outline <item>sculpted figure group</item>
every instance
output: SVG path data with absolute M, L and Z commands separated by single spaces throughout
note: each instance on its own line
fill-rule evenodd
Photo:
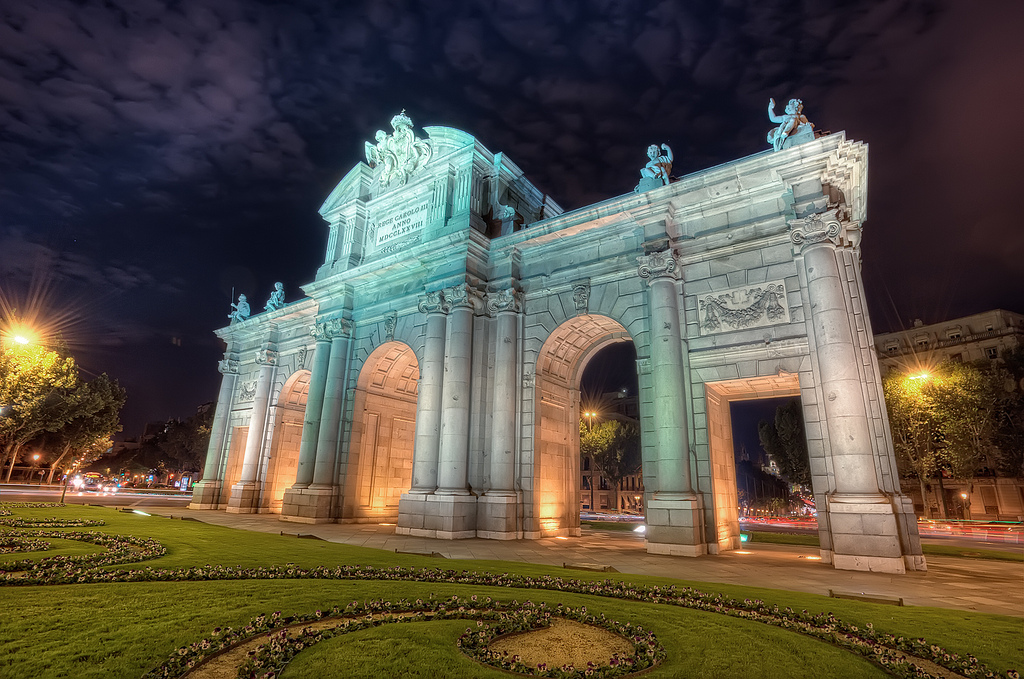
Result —
M 383 188 L 393 184 L 402 185 L 406 183 L 413 172 L 429 161 L 432 152 L 429 142 L 416 138 L 412 128 L 412 120 L 403 112 L 393 117 L 391 122 L 394 132 L 390 136 L 382 130 L 378 130 L 375 136 L 376 144 L 366 141 L 364 145 L 367 162 L 371 168 L 381 167 L 380 183 Z
M 231 303 L 232 311 L 227 315 L 230 320 L 229 324 L 245 321 L 251 316 L 251 309 L 245 294 L 240 294 L 236 303 Z M 285 305 L 285 296 L 283 283 L 275 282 L 274 289 L 265 305 L 264 310 L 269 312 L 283 308 Z
M 768 116 L 770 121 L 778 125 L 767 134 L 767 140 L 775 152 L 815 138 L 814 126 L 803 114 L 803 102 L 799 99 L 793 98 L 786 104 L 784 115 L 775 115 L 775 100 L 771 98 L 768 105 Z M 668 144 L 652 145 L 646 150 L 650 160 L 640 171 L 641 179 L 639 184 L 634 188 L 634 192 L 640 193 L 669 184 L 672 180 L 670 175 L 674 156 Z

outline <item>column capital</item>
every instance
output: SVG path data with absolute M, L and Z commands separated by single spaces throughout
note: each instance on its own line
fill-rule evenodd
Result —
M 647 255 L 637 256 L 638 274 L 642 279 L 648 279 L 649 285 L 660 279 L 668 279 L 674 282 L 678 277 L 678 261 L 670 249 L 659 252 L 654 252 Z
M 278 356 L 278 352 L 274 349 L 265 348 L 256 351 L 255 354 L 256 358 L 255 359 L 256 363 L 262 365 L 268 365 L 272 366 L 277 364 Z
M 831 209 L 824 212 L 811 214 L 806 217 L 787 221 L 791 241 L 797 246 L 803 249 L 810 246 L 829 242 L 835 245 L 839 245 L 843 230 L 843 226 L 840 220 L 837 209 Z
M 495 316 L 499 313 L 504 312 L 508 312 L 519 313 L 522 309 L 522 294 L 511 288 L 510 288 L 503 290 L 495 291 L 486 295 L 486 308 L 489 314 Z
M 352 327 L 351 321 L 341 318 L 332 318 L 317 322 L 310 328 L 310 335 L 318 342 L 329 342 L 336 337 L 347 337 L 351 335 Z
M 239 361 L 230 358 L 226 358 L 218 362 L 218 371 L 225 375 L 238 373 Z
M 444 314 L 448 312 L 448 307 L 441 290 L 432 292 L 429 292 L 424 295 L 419 297 L 419 301 L 418 308 L 421 313 L 440 313 Z
M 466 283 L 462 283 L 446 288 L 442 292 L 443 297 L 448 306 L 449 310 L 457 308 L 469 308 L 474 311 L 478 311 L 483 307 L 482 294 L 477 290 Z

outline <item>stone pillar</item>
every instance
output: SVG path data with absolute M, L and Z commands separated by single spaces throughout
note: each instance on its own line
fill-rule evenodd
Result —
M 439 445 L 437 456 L 437 489 L 432 493 L 428 490 L 432 476 L 430 469 L 434 415 L 431 406 L 436 396 L 436 358 L 439 345 L 436 335 L 441 326 L 437 318 L 427 333 L 431 354 L 425 351 L 423 368 L 430 377 L 427 395 L 421 391 L 418 397 L 416 449 L 414 453 L 414 476 L 421 474 L 416 493 L 405 493 L 400 501 L 397 534 L 414 535 L 451 539 L 476 537 L 476 497 L 470 494 L 467 487 L 473 314 L 480 304 L 479 294 L 464 283 L 441 291 L 440 300 L 449 309 L 444 344 L 444 367 L 440 390 Z M 427 408 L 428 418 L 420 425 L 420 408 Z M 428 295 L 432 307 L 438 300 Z
M 859 357 L 844 278 L 844 270 L 838 259 L 837 247 L 843 243 L 844 228 L 834 209 L 790 222 L 790 235 L 802 263 L 810 314 L 807 322 L 811 325 L 817 368 L 816 380 L 822 394 L 835 489 L 827 495 L 828 524 L 831 535 L 832 554 L 822 554 L 830 558 L 836 568 L 902 573 L 905 569 L 894 508 L 890 499 L 878 489 L 870 424 L 859 372 Z
M 330 352 L 323 403 L 323 412 L 316 450 L 316 459 L 312 488 L 326 489 L 333 492 L 336 480 L 335 473 L 338 447 L 340 442 L 340 425 L 344 399 L 344 386 L 351 332 L 351 324 L 344 320 L 333 334 Z
M 226 511 L 230 513 L 254 513 L 258 511 L 259 488 L 256 482 L 261 452 L 263 448 L 270 396 L 277 360 L 277 352 L 268 348 L 257 351 L 256 363 L 261 365 L 256 387 L 243 460 L 240 480 L 232 487 Z
M 646 506 L 647 531 L 645 535 L 649 553 L 696 556 L 707 552 L 702 538 L 701 499 L 692 489 L 688 440 L 682 347 L 683 332 L 679 316 L 678 294 L 676 287 L 678 264 L 670 250 L 637 257 L 639 276 L 648 280 L 651 378 L 654 415 L 654 457 L 658 485 Z
M 411 494 L 432 494 L 437 487 L 437 472 L 440 443 L 442 387 L 444 376 L 446 322 L 447 306 L 439 290 L 420 298 L 419 311 L 426 314 L 426 334 L 418 390 L 412 483 Z
M 309 332 L 315 340 L 315 344 L 310 383 L 303 423 L 296 480 L 292 488 L 305 488 L 312 482 L 315 466 L 316 446 L 319 435 L 331 348 L 332 335 L 330 322 L 317 322 Z
M 478 302 L 478 293 L 465 284 L 445 289 L 444 294 L 450 306 L 447 328 L 446 347 L 446 362 L 442 390 L 442 414 L 438 474 L 438 487 L 435 493 L 441 495 L 469 495 L 467 485 L 471 368 L 474 304 Z
M 295 483 L 285 491 L 282 506 L 281 520 L 313 523 L 319 514 L 325 514 L 320 507 L 323 502 L 322 493 L 309 493 L 309 487 L 314 481 L 324 410 L 324 406 L 333 352 L 333 338 L 343 330 L 343 322 L 340 318 L 317 322 L 309 332 L 316 342 L 311 370 L 311 376 L 304 418 Z M 326 514 L 330 514 L 330 495 L 327 499 L 328 508 Z
M 489 489 L 478 500 L 478 537 L 497 539 L 515 539 L 522 534 L 517 532 L 518 495 L 514 489 L 517 438 L 515 429 L 517 412 L 518 336 L 519 314 L 521 309 L 520 296 L 513 288 L 487 295 L 487 309 L 495 318 L 494 360 L 491 440 L 489 466 Z
M 193 488 L 193 498 L 189 508 L 194 509 L 218 509 L 223 479 L 221 468 L 235 386 L 237 381 L 238 361 L 230 358 L 230 353 L 225 353 L 225 359 L 219 362 L 218 368 L 223 376 L 216 407 L 202 479 Z

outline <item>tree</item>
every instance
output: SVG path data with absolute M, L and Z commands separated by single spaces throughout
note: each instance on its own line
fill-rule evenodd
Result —
M 930 399 L 944 444 L 940 453 L 943 466 L 954 479 L 972 479 L 986 451 L 992 445 L 997 404 L 994 388 L 986 374 L 976 365 L 960 363 L 946 363 L 941 366 L 936 378 L 926 382 L 925 389 Z
M 1013 477 L 1024 477 L 1024 345 L 1004 351 L 1001 356 L 1003 362 L 994 366 L 991 382 L 995 396 L 995 407 L 993 417 L 993 442 L 996 448 L 997 466 L 999 473 Z
M 165 429 L 165 439 L 161 445 L 161 449 L 166 453 L 168 457 L 177 462 L 177 468 L 182 471 L 200 471 L 203 464 L 209 443 L 212 421 L 213 409 L 209 408 L 195 414 L 184 421 L 172 420 Z
M 45 431 L 56 431 L 65 425 L 70 411 L 65 407 L 64 400 L 68 392 L 78 385 L 78 372 L 74 359 L 58 351 L 52 351 L 39 346 L 12 346 L 0 346 L 0 407 L 3 411 L 0 417 L 0 460 L 8 464 L 5 480 L 9 481 L 21 447 L 26 443 Z
M 794 399 L 776 408 L 774 423 L 762 420 L 758 426 L 759 439 L 764 450 L 777 465 L 781 473 L 789 482 L 801 485 L 810 485 L 811 481 L 808 452 L 800 402 Z
M 51 470 L 47 483 L 51 482 L 60 464 L 67 459 L 78 457 L 86 453 L 93 455 L 97 450 L 101 453 L 111 447 L 110 436 L 122 430 L 119 415 L 126 398 L 126 393 L 117 382 L 103 374 L 89 382 L 81 382 L 65 396 L 64 403 L 69 410 L 66 425 L 46 437 L 47 444 L 44 449 L 50 451 Z
M 883 390 L 894 447 L 894 451 L 898 468 L 902 476 L 913 476 L 918 479 L 923 503 L 927 504 L 926 483 L 939 467 L 935 440 L 938 430 L 938 421 L 923 390 L 924 384 L 923 378 L 912 378 L 902 372 L 892 371 L 883 378 Z
M 639 430 L 636 425 L 615 420 L 602 421 L 592 426 L 581 420 L 580 425 L 580 446 L 581 454 L 589 456 L 595 469 L 608 480 L 614 493 L 616 509 L 620 506 L 619 492 L 622 479 L 637 472 L 641 467 L 640 440 Z

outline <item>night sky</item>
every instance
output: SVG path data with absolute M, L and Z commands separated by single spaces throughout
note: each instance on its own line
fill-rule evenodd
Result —
M 767 100 L 801 97 L 812 123 L 870 143 L 870 193 L 863 245 L 865 281 L 876 332 L 999 307 L 1024 312 L 1024 236 L 1017 205 L 1024 152 L 1024 1 L 799 2 L 694 0 L 657 3 L 591 0 L 263 3 L 238 0 L 0 1 L 0 311 L 29 317 L 67 341 L 88 376 L 107 371 L 128 389 L 124 433 L 136 434 L 147 421 L 186 416 L 216 395 L 221 347 L 211 331 L 226 324 L 230 291 L 245 292 L 258 311 L 278 279 L 294 301 L 322 261 L 327 231 L 316 210 L 332 188 L 363 156 L 363 143 L 403 108 L 417 125 L 447 125 L 468 131 L 494 152 L 503 151 L 564 208 L 575 208 L 631 191 L 650 143 L 670 143 L 675 153 L 674 175 L 683 175 L 764 150 Z

